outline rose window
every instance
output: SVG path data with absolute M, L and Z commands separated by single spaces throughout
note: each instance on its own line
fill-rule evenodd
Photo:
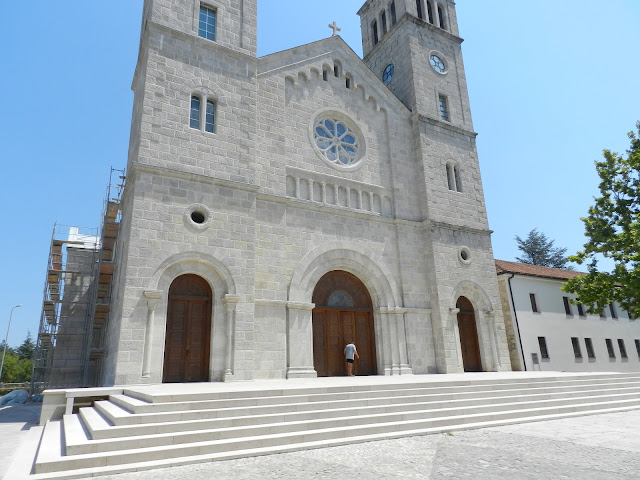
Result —
M 358 141 L 355 133 L 346 125 L 342 121 L 331 118 L 326 118 L 317 122 L 314 129 L 314 136 L 316 145 L 324 157 L 331 163 L 341 165 L 352 165 L 358 161 Z

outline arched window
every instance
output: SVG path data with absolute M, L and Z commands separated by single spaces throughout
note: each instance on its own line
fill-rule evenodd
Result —
M 202 130 L 204 126 L 204 131 L 211 133 L 215 133 L 216 102 L 213 98 L 200 97 L 199 95 L 191 95 L 190 113 L 189 126 L 194 129 Z M 205 105 L 204 112 L 202 108 L 203 101 Z
M 397 17 L 396 10 L 395 1 L 392 1 L 390 6 L 391 24 L 394 25 L 395 25 L 397 21 Z
M 211 100 L 207 100 L 206 104 L 205 125 L 205 131 L 212 133 L 215 131 L 215 102 Z
M 386 13 L 384 10 L 381 12 L 380 19 L 382 27 L 382 31 L 383 37 L 387 32 L 387 28 Z
M 200 98 L 196 96 L 191 96 L 190 120 L 190 127 L 196 129 L 200 129 L 201 104 Z
M 334 65 L 334 75 L 337 79 L 338 78 L 341 76 L 341 66 L 339 62 L 335 60 Z
M 446 167 L 447 181 L 448 186 L 449 190 L 453 191 L 462 192 L 462 188 L 460 170 L 458 165 L 451 163 L 447 163 Z
M 322 73 L 323 79 L 324 81 L 328 81 L 328 70 L 327 68 L 323 68 L 323 75 Z
M 428 0 L 427 1 L 427 8 L 428 20 L 430 24 L 434 24 L 433 11 L 432 5 L 430 1 Z
M 418 18 L 424 20 L 423 16 L 422 1 L 423 0 L 416 0 L 417 14 Z
M 372 23 L 372 26 L 373 42 L 375 46 L 379 41 L 377 24 L 377 20 Z
M 459 167 L 456 164 L 454 167 L 454 176 L 456 188 L 456 191 L 461 192 L 462 192 L 462 187 Z
M 439 25 L 441 27 L 439 28 L 446 29 L 446 25 L 445 20 L 444 13 L 441 6 L 439 5 L 438 6 Z

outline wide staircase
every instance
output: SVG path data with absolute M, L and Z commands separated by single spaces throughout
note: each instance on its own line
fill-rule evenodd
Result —
M 334 383 L 278 384 L 278 388 L 213 390 L 203 383 L 201 391 L 196 387 L 167 386 L 165 392 L 158 386 L 123 389 L 123 394 L 112 395 L 59 420 L 48 421 L 44 430 L 31 479 L 77 478 L 317 448 L 409 436 L 568 417 L 578 415 L 613 412 L 640 408 L 640 374 L 561 374 L 540 376 L 510 376 L 490 378 L 454 376 L 454 380 L 441 376 L 405 376 L 402 382 L 376 380 L 372 382 L 361 376 Z

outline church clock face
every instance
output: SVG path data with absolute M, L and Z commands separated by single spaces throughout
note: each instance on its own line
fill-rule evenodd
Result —
M 436 72 L 440 73 L 444 73 L 446 69 L 444 62 L 438 55 L 434 54 L 433 53 L 430 57 L 430 63 L 432 67 Z
M 395 72 L 395 66 L 392 64 L 390 64 L 385 68 L 382 79 L 384 84 L 387 85 L 390 83 Z

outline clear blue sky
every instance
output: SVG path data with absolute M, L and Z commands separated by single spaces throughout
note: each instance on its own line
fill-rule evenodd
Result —
M 593 163 L 605 147 L 622 152 L 629 146 L 626 134 L 640 118 L 638 46 L 640 42 L 640 3 L 636 0 L 564 0 L 549 2 L 526 0 L 457 0 L 457 10 L 463 50 L 486 199 L 496 259 L 513 260 L 518 254 L 513 235 L 525 236 L 535 226 L 573 253 L 585 242 L 581 220 L 598 189 Z M 35 335 L 39 324 L 46 262 L 53 223 L 98 227 L 110 166 L 122 168 L 126 165 L 133 94 L 130 87 L 138 52 L 142 0 L 112 0 L 106 3 L 82 0 L 48 1 L 5 1 L 0 19 L 1 110 L 0 117 L 0 154 L 4 184 L 0 197 L 2 270 L 0 277 L 0 339 L 4 338 L 11 307 L 21 302 L 25 307 L 15 310 L 8 344 L 19 346 L 29 329 Z M 361 56 L 359 10 L 362 0 L 293 1 L 289 0 L 259 0 L 259 56 L 327 37 L 332 31 L 326 26 L 335 19 L 346 42 Z

